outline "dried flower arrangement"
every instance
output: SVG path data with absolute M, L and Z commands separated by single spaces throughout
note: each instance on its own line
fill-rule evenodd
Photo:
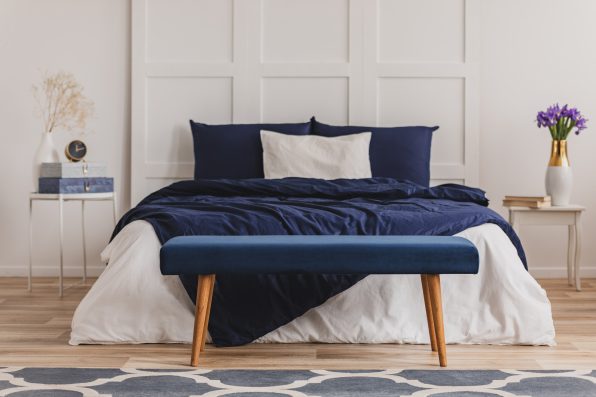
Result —
M 44 73 L 41 85 L 33 85 L 33 93 L 38 105 L 38 111 L 44 125 L 44 132 L 50 133 L 57 129 L 63 129 L 69 131 L 76 129 L 83 130 L 89 117 L 93 114 L 94 108 L 94 103 L 83 95 L 83 88 L 81 84 L 77 82 L 73 74 L 61 71 L 54 74 Z

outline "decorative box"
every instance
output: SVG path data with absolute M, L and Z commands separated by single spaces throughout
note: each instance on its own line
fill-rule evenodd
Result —
M 107 169 L 106 165 L 101 163 L 73 162 L 63 162 L 59 163 L 41 163 L 40 174 L 40 178 L 80 178 L 103 177 L 107 177 Z
M 113 192 L 113 178 L 106 178 L 104 177 L 96 178 L 43 178 L 39 177 L 39 193 L 69 194 L 70 193 L 92 193 Z

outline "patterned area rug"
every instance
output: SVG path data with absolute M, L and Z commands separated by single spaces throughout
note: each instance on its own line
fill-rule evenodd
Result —
M 548 397 L 570 396 L 577 397 L 596 396 L 596 371 L 586 370 L 566 371 L 470 370 L 397 370 L 372 371 L 279 370 L 179 370 L 111 369 L 69 368 L 0 368 L 0 396 L 37 397 L 109 396 L 120 397 L 158 396 L 169 397 L 203 396 L 207 397 L 224 396 L 244 397 L 307 396 L 341 397 L 354 396 L 413 396 L 468 397 L 491 396 L 533 396 Z

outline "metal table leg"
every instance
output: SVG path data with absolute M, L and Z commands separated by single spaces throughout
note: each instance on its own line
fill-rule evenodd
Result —
M 114 227 L 117 223 L 117 208 L 116 193 L 114 192 L 112 197 L 113 211 L 113 215 Z
M 29 255 L 28 278 L 28 291 L 32 291 L 32 250 L 33 245 L 32 241 L 33 237 L 32 215 L 33 201 L 30 197 L 29 202 Z
M 60 258 L 59 281 L 59 296 L 62 297 L 63 295 L 63 261 L 64 257 L 63 250 L 63 239 L 64 241 L 63 234 L 63 198 L 59 196 L 58 202 L 59 200 L 59 227 L 60 249 Z
M 86 246 L 85 225 L 85 200 L 81 200 L 81 207 L 82 211 L 81 215 L 82 223 L 82 236 L 83 258 L 83 277 L 82 279 L 83 283 L 86 283 L 87 273 L 87 263 Z

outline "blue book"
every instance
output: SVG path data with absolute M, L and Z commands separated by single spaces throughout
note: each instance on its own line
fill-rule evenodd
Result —
M 70 193 L 94 193 L 113 192 L 113 178 L 101 177 L 93 177 L 91 178 L 39 178 L 39 193 L 67 194 Z

